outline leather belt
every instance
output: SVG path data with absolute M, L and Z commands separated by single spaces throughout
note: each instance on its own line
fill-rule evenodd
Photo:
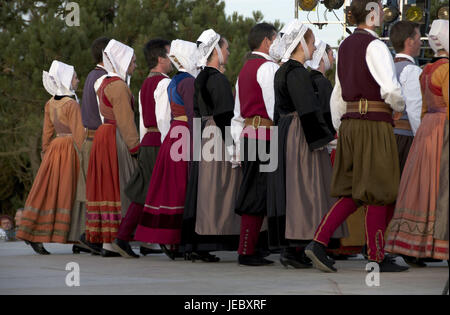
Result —
M 411 131 L 411 126 L 408 120 L 394 120 L 394 128 L 399 129 Z
M 391 115 L 392 115 L 393 111 L 389 104 L 385 103 L 386 102 L 374 101 L 369 101 L 366 99 L 360 99 L 359 101 L 351 102 L 347 102 L 347 113 L 358 113 L 362 115 L 364 115 L 368 113 L 369 112 L 378 112 L 387 113 Z
M 145 129 L 147 130 L 145 131 L 150 132 L 160 132 L 158 128 L 156 127 L 150 127 Z
M 185 115 L 181 115 L 183 116 L 178 116 L 173 118 L 174 120 L 188 122 L 188 117 Z
M 273 126 L 273 121 L 269 119 L 263 118 L 260 116 L 259 115 L 255 116 L 246 118 L 244 122 L 245 126 L 250 126 L 254 128 L 254 129 L 258 129 L 260 127 L 264 127 L 268 128 Z
M 93 130 L 87 129 L 87 135 L 86 139 L 89 140 L 91 140 L 91 142 L 94 138 L 96 130 Z

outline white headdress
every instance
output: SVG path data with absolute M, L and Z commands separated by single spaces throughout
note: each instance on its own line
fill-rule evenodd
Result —
M 195 77 L 197 74 L 197 63 L 199 58 L 196 44 L 191 42 L 177 39 L 171 42 L 170 52 L 168 56 L 172 62 L 178 70 L 183 69 Z
M 434 20 L 431 27 L 428 37 L 429 44 L 435 53 L 440 50 L 444 49 L 449 54 L 449 20 Z
M 285 52 L 282 59 L 286 60 L 289 59 L 292 53 L 298 45 L 300 43 L 303 49 L 307 61 L 311 56 L 304 37 L 309 28 L 300 22 L 299 20 L 295 19 L 287 25 L 285 32 L 281 39 L 282 44 L 281 45 L 285 47 Z
M 287 61 L 282 59 L 286 50 L 285 44 L 282 40 L 282 38 L 286 32 L 287 26 L 286 24 L 280 31 L 277 35 L 269 50 L 269 54 L 274 60 L 278 61 L 282 60 L 283 62 Z
M 53 96 L 57 95 L 61 96 L 66 95 L 75 95 L 75 91 L 73 90 L 71 85 L 73 77 L 75 71 L 73 66 L 54 60 L 51 65 L 49 72 L 43 71 L 43 83 L 44 87 L 49 94 Z
M 219 63 L 222 64 L 224 62 L 222 53 L 220 47 L 219 48 L 220 35 L 216 33 L 213 29 L 208 29 L 203 32 L 197 40 L 198 46 L 199 59 L 198 66 L 201 67 L 206 67 L 208 57 L 209 57 L 215 48 L 217 52 L 219 57 Z
M 124 81 L 128 82 L 128 76 L 127 72 L 133 56 L 135 51 L 130 47 L 118 41 L 111 39 L 103 52 L 103 61 L 105 69 L 107 70 L 109 75 L 116 75 L 120 77 Z
M 321 39 L 316 39 L 315 45 L 316 49 L 314 53 L 313 54 L 312 59 L 308 61 L 304 64 L 311 68 L 315 70 L 316 70 L 320 67 L 319 66 L 322 59 L 324 61 L 325 71 L 329 70 L 331 67 L 330 60 L 329 62 L 328 54 L 326 51 L 326 43 L 320 40 Z

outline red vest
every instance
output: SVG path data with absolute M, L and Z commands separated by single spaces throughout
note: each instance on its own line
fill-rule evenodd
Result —
M 343 41 L 339 48 L 338 55 L 338 75 L 342 90 L 342 94 L 343 100 L 347 102 L 358 101 L 362 98 L 372 101 L 385 101 L 381 98 L 380 91 L 380 87 L 373 77 L 369 70 L 366 60 L 366 56 L 367 48 L 371 42 L 377 39 L 365 30 L 360 29 L 356 29 L 354 33 Z
M 261 87 L 257 81 L 257 73 L 260 67 L 265 63 L 270 61 L 260 58 L 255 59 L 251 59 L 246 62 L 241 71 L 238 78 L 239 95 L 241 115 L 244 118 L 252 117 L 258 115 L 263 118 L 270 119 L 266 110 L 266 106 L 265 105 Z
M 156 104 L 154 96 L 154 93 L 159 83 L 167 77 L 160 75 L 156 75 L 147 78 L 144 82 L 141 88 L 140 95 L 140 99 L 142 107 L 142 113 L 144 125 L 147 128 L 153 127 L 157 127 L 156 115 L 155 114 Z M 142 145 L 147 146 L 161 146 L 161 134 L 158 132 L 147 132 L 142 141 Z

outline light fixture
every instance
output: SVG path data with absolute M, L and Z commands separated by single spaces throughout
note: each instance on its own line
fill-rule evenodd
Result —
M 314 10 L 314 9 L 317 5 L 318 4 L 318 0 L 299 0 L 299 7 L 304 11 L 310 11 Z
M 342 7 L 345 1 L 346 0 L 324 0 L 323 3 L 326 8 L 331 11 L 332 10 L 336 10 Z
M 438 19 L 449 20 L 449 7 L 447 6 L 442 6 L 442 7 L 438 9 L 438 14 L 437 12 Z
M 405 5 L 404 8 L 403 20 L 414 22 L 420 24 L 424 24 L 425 22 L 424 14 L 425 12 L 423 8 L 415 5 Z
M 394 22 L 399 16 L 399 11 L 396 7 L 392 6 L 388 6 L 390 7 L 384 7 L 383 10 L 384 14 L 383 18 L 383 22 L 387 24 Z
M 356 24 L 356 22 L 351 12 L 350 7 L 351 6 L 347 6 L 344 10 L 346 18 L 346 24 L 349 26 L 355 26 Z

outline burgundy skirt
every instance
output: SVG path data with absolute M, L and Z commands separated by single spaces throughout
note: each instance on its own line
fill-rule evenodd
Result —
M 148 243 L 169 244 L 175 245 L 180 243 L 181 239 L 181 232 L 185 201 L 188 176 L 188 166 L 190 139 L 189 133 L 181 134 L 177 132 L 183 130 L 189 130 L 188 122 L 180 121 L 173 121 L 169 132 L 160 148 L 156 161 L 148 190 L 144 211 L 140 220 L 135 236 L 135 240 Z M 174 138 L 171 137 L 172 132 Z

